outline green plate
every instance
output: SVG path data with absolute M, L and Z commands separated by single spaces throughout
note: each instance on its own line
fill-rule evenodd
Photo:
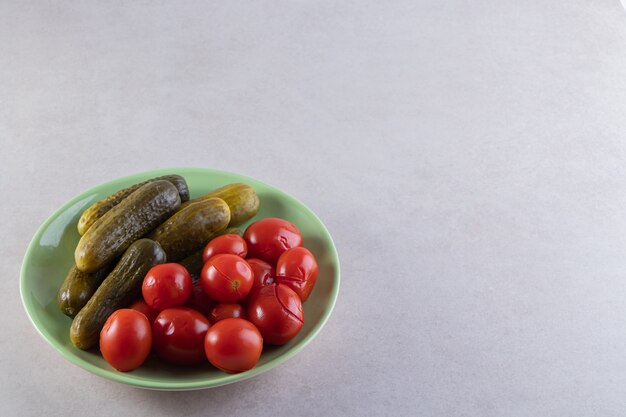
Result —
M 72 363 L 100 376 L 116 381 L 143 388 L 166 390 L 188 390 L 214 387 L 246 379 L 264 372 L 292 357 L 315 337 L 329 318 L 338 295 L 340 276 L 338 255 L 330 234 L 317 216 L 303 204 L 286 193 L 259 181 L 233 173 L 209 169 L 177 168 L 145 172 L 117 179 L 97 186 L 77 196 L 61 207 L 45 221 L 33 237 L 23 261 L 20 278 L 20 290 L 22 302 L 32 323 L 47 342 Z M 305 323 L 299 334 L 287 344 L 279 347 L 266 347 L 257 366 L 249 371 L 237 374 L 226 374 L 212 367 L 209 363 L 196 367 L 179 367 L 166 364 L 151 356 L 142 367 L 127 373 L 118 372 L 108 365 L 97 351 L 83 351 L 74 347 L 69 340 L 69 329 L 71 320 L 59 311 L 56 301 L 57 291 L 73 261 L 74 250 L 79 239 L 76 226 L 79 217 L 86 207 L 118 190 L 147 179 L 171 173 L 183 175 L 188 183 L 193 198 L 229 183 L 242 182 L 255 187 L 261 202 L 261 208 L 254 220 L 266 217 L 279 217 L 289 220 L 299 228 L 304 238 L 304 244 L 315 255 L 319 265 L 319 273 L 315 288 L 304 305 Z M 244 231 L 246 224 L 239 227 Z

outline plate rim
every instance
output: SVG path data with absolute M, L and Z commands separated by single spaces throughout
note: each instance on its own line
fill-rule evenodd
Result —
M 20 270 L 19 289 L 22 306 L 27 316 L 39 335 L 64 358 L 74 365 L 103 378 L 135 387 L 154 390 L 177 391 L 207 389 L 245 380 L 265 372 L 290 359 L 307 346 L 319 333 L 328 321 L 335 307 L 340 289 L 340 263 L 338 253 L 332 236 L 326 226 L 315 212 L 298 199 L 290 194 L 260 180 L 234 172 L 211 168 L 187 167 L 173 167 L 143 171 L 115 178 L 95 185 L 76 195 L 59 207 L 43 221 L 34 234 L 29 243 L 23 258 Z M 206 175 L 217 173 L 233 177 L 244 182 L 258 183 L 302 207 L 319 222 L 326 237 L 330 243 L 330 258 L 336 268 L 329 306 L 324 312 L 320 320 L 313 328 L 309 334 L 284 354 L 260 366 L 239 374 L 227 374 L 215 381 L 208 381 L 182 382 L 173 384 L 156 381 L 129 378 L 128 373 L 113 373 L 96 366 L 77 356 L 70 355 L 55 342 L 50 334 L 45 334 L 42 326 L 36 323 L 30 310 L 36 308 L 27 299 L 25 291 L 26 274 L 28 269 L 27 260 L 31 259 L 34 251 L 45 229 L 57 218 L 71 206 L 97 189 L 110 183 L 139 180 L 145 176 L 158 176 L 173 173 L 183 176 L 190 173 Z

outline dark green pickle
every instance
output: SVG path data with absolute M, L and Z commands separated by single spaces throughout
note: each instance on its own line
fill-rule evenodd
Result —
M 81 271 L 73 264 L 57 294 L 57 302 L 61 311 L 66 315 L 73 318 L 85 305 L 111 270 L 114 265 L 113 263 L 92 273 L 86 273 Z
M 230 211 L 228 205 L 219 198 L 212 198 L 191 204 L 177 212 L 163 223 L 147 237 L 159 242 L 167 254 L 169 262 L 178 262 L 193 252 L 202 248 L 208 240 L 228 226 L 230 219 Z
M 144 185 L 139 188 L 94 223 L 80 240 L 75 251 L 75 263 L 82 272 L 94 272 L 121 255 L 133 242 L 142 237 L 162 223 L 180 207 L 180 198 L 177 188 L 167 180 L 157 180 Z
M 131 186 L 121 190 L 93 204 L 83 212 L 78 222 L 77 228 L 81 237 L 94 223 L 111 209 L 123 201 L 128 196 L 142 186 L 150 182 L 161 180 L 166 180 L 172 183 L 177 189 L 180 195 L 181 203 L 189 200 L 189 188 L 184 178 L 180 175 L 172 174 L 151 179 Z

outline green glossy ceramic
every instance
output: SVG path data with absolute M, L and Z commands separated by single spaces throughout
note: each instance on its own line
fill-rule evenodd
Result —
M 243 380 L 264 372 L 292 357 L 315 337 L 329 318 L 338 295 L 340 276 L 338 256 L 330 234 L 317 216 L 303 204 L 286 193 L 256 180 L 236 174 L 217 170 L 190 168 L 175 168 L 145 172 L 117 179 L 97 186 L 75 197 L 50 216 L 37 231 L 28 248 L 22 266 L 20 280 L 20 291 L 23 304 L 32 323 L 47 342 L 72 363 L 100 376 L 119 382 L 150 389 L 173 390 L 186 390 L 208 388 Z M 266 347 L 257 366 L 252 370 L 238 374 L 226 374 L 212 367 L 208 362 L 201 366 L 187 368 L 168 365 L 151 356 L 142 367 L 131 372 L 123 373 L 116 371 L 106 363 L 97 350 L 82 351 L 74 347 L 69 340 L 69 329 L 71 320 L 59 311 L 56 301 L 56 293 L 73 261 L 74 251 L 79 238 L 76 228 L 77 221 L 84 209 L 94 202 L 132 184 L 154 177 L 171 173 L 180 174 L 186 178 L 193 198 L 229 183 L 242 182 L 253 186 L 258 193 L 261 203 L 260 211 L 253 220 L 268 217 L 279 217 L 291 221 L 301 230 L 305 245 L 316 256 L 319 266 L 319 273 L 316 286 L 304 306 L 305 323 L 300 333 L 286 345 L 279 347 Z M 239 227 L 244 230 L 247 224 Z

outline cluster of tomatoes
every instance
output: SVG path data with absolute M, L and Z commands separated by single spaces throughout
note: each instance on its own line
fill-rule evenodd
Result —
M 253 368 L 259 360 L 264 344 L 282 345 L 294 338 L 302 328 L 304 321 L 302 304 L 309 296 L 317 280 L 318 266 L 313 254 L 302 246 L 302 235 L 295 225 L 283 219 L 267 218 L 255 222 L 248 227 L 242 237 L 235 234 L 222 235 L 209 242 L 203 250 L 204 265 L 198 281 L 193 282 L 190 273 L 179 263 L 160 264 L 152 268 L 144 279 L 142 287 L 143 299 L 138 300 L 128 308 L 115 311 L 107 320 L 100 334 L 100 350 L 105 360 L 118 371 L 129 371 L 140 366 L 153 349 L 159 358 L 175 364 L 192 365 L 208 360 L 213 366 L 230 373 L 242 372 Z

